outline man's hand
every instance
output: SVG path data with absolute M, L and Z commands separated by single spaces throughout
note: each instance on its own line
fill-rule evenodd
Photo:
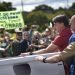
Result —
M 29 54 L 29 52 L 25 53 L 22 53 L 18 56 L 28 56 Z
M 37 61 L 43 62 L 43 59 L 46 58 L 42 56 L 38 56 L 34 59 Z

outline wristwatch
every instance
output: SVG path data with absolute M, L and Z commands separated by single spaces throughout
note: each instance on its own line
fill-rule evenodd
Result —
M 29 52 L 29 55 L 34 55 L 34 53 L 33 52 Z
M 48 63 L 46 61 L 47 57 L 46 57 L 44 58 L 43 58 L 42 62 L 44 63 Z

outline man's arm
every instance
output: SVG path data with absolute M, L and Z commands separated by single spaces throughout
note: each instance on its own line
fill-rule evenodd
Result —
M 34 51 L 31 53 L 36 54 L 42 54 L 46 53 L 55 52 L 58 50 L 58 46 L 57 46 L 52 43 L 46 48 L 42 49 L 41 49 L 37 51 Z M 21 56 L 24 56 L 29 55 L 30 52 L 26 53 L 21 53 Z
M 65 61 L 66 59 L 70 57 L 75 56 L 75 43 L 72 43 L 69 45 L 61 52 L 52 56 L 48 57 L 44 60 L 44 62 L 49 63 L 56 63 L 61 61 Z M 43 62 L 43 59 L 46 57 L 40 56 L 39 56 L 35 58 L 35 60 Z
M 60 53 L 60 56 L 62 60 L 66 60 L 67 58 L 71 58 L 69 57 L 75 56 L 75 42 L 74 42 L 70 44 Z
M 62 60 L 59 55 L 60 54 L 57 54 L 46 58 L 42 56 L 39 56 L 35 58 L 35 60 L 46 63 L 56 63 L 62 61 Z

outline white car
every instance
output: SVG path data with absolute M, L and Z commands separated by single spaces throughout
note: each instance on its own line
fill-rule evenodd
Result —
M 62 62 L 52 64 L 50 63 L 44 63 L 36 61 L 34 61 L 34 58 L 38 55 L 31 55 L 33 56 L 19 57 L 13 57 L 0 59 L 0 75 L 65 75 L 63 64 Z M 44 56 L 47 55 L 48 56 L 49 55 L 49 56 L 54 54 L 53 53 L 49 53 L 49 54 L 44 54 Z

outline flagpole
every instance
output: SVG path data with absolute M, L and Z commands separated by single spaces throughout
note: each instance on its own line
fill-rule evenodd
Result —
M 24 9 L 23 8 L 23 0 L 21 0 L 22 11 L 22 13 Z
M 69 7 L 69 0 L 67 0 L 67 10 Z

